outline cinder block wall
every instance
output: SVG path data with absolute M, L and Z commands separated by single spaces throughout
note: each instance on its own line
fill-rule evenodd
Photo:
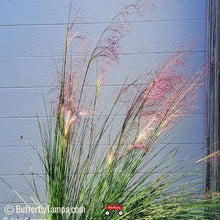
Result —
M 68 19 L 69 1 L 63 0 L 43 0 L 39 1 L 33 0 L 26 1 L 18 0 L 1 0 L 0 5 L 0 127 L 0 176 L 20 193 L 29 201 L 24 193 L 30 191 L 23 174 L 27 174 L 25 178 L 30 179 L 31 166 L 34 172 L 42 174 L 42 168 L 31 145 L 37 146 L 41 144 L 36 117 L 36 111 L 43 121 L 45 115 L 42 94 L 44 94 L 47 104 L 56 96 L 50 92 L 56 84 L 56 64 L 60 65 L 64 51 L 66 24 Z M 143 18 L 135 19 L 132 33 L 123 41 L 123 49 L 120 55 L 122 65 L 112 68 L 106 75 L 107 81 L 103 89 L 102 99 L 107 106 L 113 96 L 119 89 L 128 74 L 133 79 L 144 71 L 150 71 L 157 68 L 166 60 L 181 50 L 181 46 L 189 40 L 193 40 L 200 37 L 198 45 L 190 49 L 194 51 L 190 65 L 192 72 L 198 70 L 205 63 L 206 35 L 206 20 L 207 0 L 155 0 L 156 8 L 148 15 Z M 182 159 L 188 156 L 195 155 L 194 160 L 201 158 L 204 152 L 205 107 L 204 88 L 202 86 L 198 100 L 198 108 L 188 115 L 182 123 L 178 125 L 171 141 L 176 146 L 182 145 L 178 158 Z M 133 2 L 129 0 L 103 0 L 85 1 L 81 4 L 79 0 L 72 0 L 72 18 L 81 7 L 81 15 L 83 19 L 80 22 L 81 29 L 87 31 L 92 37 L 94 45 L 98 37 L 114 16 L 123 6 Z M 22 202 L 7 185 L 0 181 L 0 218 L 5 216 L 3 209 L 8 204 L 16 204 Z M 186 131 L 190 128 L 190 132 Z

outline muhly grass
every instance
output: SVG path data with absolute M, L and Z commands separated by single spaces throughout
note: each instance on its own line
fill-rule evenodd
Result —
M 189 172 L 180 172 L 179 165 L 171 165 L 178 150 L 168 151 L 165 143 L 161 149 L 158 145 L 161 141 L 161 134 L 165 134 L 178 123 L 180 119 L 195 108 L 195 104 L 203 73 L 186 74 L 184 71 L 188 64 L 191 54 L 184 52 L 180 52 L 168 61 L 166 65 L 159 69 L 152 80 L 138 79 L 130 84 L 125 81 L 107 114 L 101 114 L 97 104 L 105 81 L 105 76 L 112 64 L 120 64 L 119 53 L 121 46 L 121 41 L 129 32 L 132 24 L 129 20 L 129 16 L 143 16 L 147 12 L 151 12 L 156 6 L 148 0 L 146 5 L 140 1 L 125 7 L 112 21 L 102 33 L 91 53 L 88 48 L 90 40 L 85 32 L 74 31 L 74 24 L 68 25 L 62 71 L 60 73 L 58 102 L 55 111 L 55 121 L 47 116 L 47 123 L 43 125 L 39 119 L 39 126 L 42 139 L 43 150 L 38 154 L 44 166 L 47 204 L 51 207 L 83 207 L 79 213 L 74 212 L 56 213 L 51 212 L 46 216 L 41 216 L 53 220 L 88 219 L 92 220 L 115 219 L 209 219 L 216 214 L 210 209 L 219 204 L 219 195 L 207 199 L 203 190 L 199 189 L 196 182 L 188 181 Z M 93 95 L 88 93 L 86 85 L 88 75 L 91 74 L 90 69 L 96 59 L 98 59 L 101 67 Z M 118 211 L 112 211 L 106 216 L 106 206 L 113 203 L 123 205 L 123 216 L 118 215 Z M 38 194 L 39 190 L 34 181 L 33 188 L 36 194 L 34 201 L 37 205 L 42 204 Z M 117 129 L 111 129 L 121 112 L 125 113 Z M 165 149 L 162 157 L 152 164 L 152 160 Z M 70 49 L 74 42 L 78 46 L 73 54 Z

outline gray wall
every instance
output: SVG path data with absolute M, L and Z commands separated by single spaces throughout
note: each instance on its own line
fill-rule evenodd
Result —
M 0 176 L 20 193 L 30 190 L 23 174 L 27 174 L 26 179 L 30 178 L 31 166 L 35 172 L 43 174 L 36 155 L 32 148 L 30 143 L 40 147 L 41 143 L 36 120 L 36 111 L 44 120 L 45 116 L 42 94 L 43 93 L 48 104 L 56 96 L 49 91 L 56 85 L 56 62 L 59 68 L 64 50 L 64 45 L 69 5 L 69 1 L 59 0 L 43 0 L 39 1 L 33 0 L 24 1 L 20 0 L 1 0 L 0 5 L 0 121 Z M 157 7 L 147 16 L 135 20 L 133 31 L 123 42 L 123 50 L 120 56 L 122 66 L 114 67 L 107 74 L 107 81 L 103 89 L 103 100 L 107 103 L 120 87 L 128 73 L 133 79 L 145 70 L 150 71 L 158 67 L 174 54 L 179 51 L 185 42 L 201 37 L 197 46 L 190 49 L 195 52 L 190 62 L 190 68 L 192 72 L 198 70 L 205 63 L 206 21 L 206 0 L 156 0 Z M 182 145 L 178 159 L 193 155 L 195 160 L 202 157 L 204 150 L 205 108 L 204 85 L 200 91 L 196 109 L 185 118 L 184 122 L 178 125 L 173 134 L 172 142 L 177 146 Z M 81 12 L 83 19 L 80 25 L 82 30 L 86 30 L 92 37 L 94 44 L 103 29 L 123 5 L 131 3 L 131 0 L 119 0 L 115 1 L 105 0 L 85 0 L 83 4 L 76 0 L 73 4 L 73 17 L 78 9 L 82 6 Z M 22 202 L 12 190 L 0 181 L 0 198 L 1 218 L 5 216 L 3 209 L 6 204 Z M 26 198 L 28 196 L 21 194 Z

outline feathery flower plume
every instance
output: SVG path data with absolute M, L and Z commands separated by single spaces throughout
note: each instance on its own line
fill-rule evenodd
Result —
M 107 152 L 114 152 L 114 159 L 119 159 L 136 149 L 142 149 L 146 154 L 163 132 L 176 124 L 177 119 L 194 109 L 196 98 L 198 93 L 198 89 L 201 85 L 201 76 L 198 74 L 197 78 L 195 77 L 194 81 L 191 81 L 188 75 L 179 75 L 179 68 L 186 68 L 189 58 L 186 53 L 179 53 L 172 59 L 166 65 L 158 74 L 154 81 L 147 86 L 143 85 L 141 87 L 133 86 L 136 84 L 130 84 L 122 89 L 117 99 L 117 103 L 123 96 L 125 96 L 129 89 L 133 90 L 138 88 L 138 91 L 132 92 L 137 94 L 135 99 L 131 104 L 127 113 L 119 138 L 117 147 L 113 150 Z M 138 120 L 138 125 L 134 127 L 138 132 L 132 143 L 125 145 L 126 141 L 130 137 L 132 132 L 136 132 L 131 128 L 134 123 L 137 123 Z M 111 163 L 113 160 L 111 156 Z M 122 149 L 121 146 L 125 146 Z

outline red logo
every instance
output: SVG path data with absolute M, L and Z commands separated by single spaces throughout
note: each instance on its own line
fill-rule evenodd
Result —
M 123 205 L 106 205 L 106 210 L 123 210 Z
M 123 208 L 123 205 L 117 205 L 114 203 L 110 204 L 112 205 L 106 205 L 106 210 L 105 215 L 109 215 L 111 213 L 108 211 L 112 210 L 116 210 L 120 212 L 118 212 L 119 215 L 123 215 L 123 210 L 122 212 Z

